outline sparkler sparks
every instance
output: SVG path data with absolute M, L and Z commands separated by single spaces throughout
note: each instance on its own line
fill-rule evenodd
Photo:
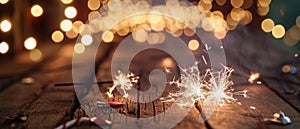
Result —
M 134 84 L 138 82 L 139 77 L 135 75 L 132 73 L 125 74 L 120 71 L 118 71 L 118 74 L 114 76 L 113 82 L 113 86 L 111 87 L 107 93 L 108 97 L 111 98 L 113 97 L 113 94 L 112 93 L 117 86 L 121 86 L 120 87 L 123 91 L 124 95 L 123 97 L 127 98 L 128 96 L 127 90 L 130 90 L 134 85 Z
M 175 102 L 181 106 L 186 106 L 194 104 L 195 102 L 214 101 L 219 105 L 222 106 L 227 103 L 235 102 L 240 105 L 240 104 L 234 96 L 240 96 L 247 97 L 247 90 L 239 91 L 235 91 L 232 87 L 233 83 L 231 79 L 230 80 L 231 75 L 234 70 L 230 68 L 224 66 L 224 70 L 213 72 L 212 70 L 208 69 L 205 74 L 201 76 L 197 63 L 189 68 L 185 69 L 181 68 L 182 71 L 181 76 L 178 80 L 174 80 L 168 83 L 174 84 L 180 88 L 179 92 L 174 93 L 170 93 L 166 98 L 160 98 L 165 102 L 174 102 L 176 97 L 179 101 Z

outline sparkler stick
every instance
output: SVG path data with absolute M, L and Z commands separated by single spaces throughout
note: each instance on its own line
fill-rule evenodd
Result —
M 86 83 L 62 83 L 54 84 L 55 87 L 67 86 L 80 85 L 96 84 L 111 84 L 115 82 L 111 81 L 102 81 L 100 82 Z

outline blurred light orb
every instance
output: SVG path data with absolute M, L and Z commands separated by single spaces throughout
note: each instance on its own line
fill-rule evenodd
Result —
M 133 35 L 132 35 L 134 40 L 141 43 L 146 41 L 148 38 L 148 32 L 144 30 L 140 30 L 138 31 L 133 33 Z
M 2 4 L 6 4 L 9 0 L 0 0 L 1 5 Z
M 77 13 L 77 11 L 75 7 L 71 6 L 70 6 L 66 8 L 64 12 L 64 13 L 66 17 L 71 19 L 72 18 L 76 17 Z
M 75 32 L 74 29 L 70 29 L 72 30 L 68 31 L 65 33 L 68 38 L 73 39 L 77 37 L 78 33 Z
M 264 22 L 261 23 L 261 27 L 264 32 L 271 32 L 274 27 L 275 24 L 274 23 L 272 19 L 268 18 L 262 21 Z
M 289 73 L 291 70 L 291 69 L 290 65 L 285 65 L 282 67 L 282 71 L 285 73 Z
M 51 39 L 56 43 L 61 43 L 59 42 L 63 41 L 64 37 L 63 33 L 61 31 L 57 30 L 58 31 L 54 31 L 51 36 Z
M 35 38 L 34 37 L 31 37 L 27 38 L 24 42 L 24 46 L 27 50 L 31 50 L 35 48 L 36 48 L 37 44 L 37 42 Z
M 104 31 L 106 32 L 103 32 L 102 36 L 102 40 L 107 43 L 112 41 L 114 39 L 114 35 L 113 32 L 109 31 Z
M 30 51 L 29 55 L 32 60 L 37 62 L 41 60 L 42 58 L 42 52 L 38 49 L 32 49 L 34 50 Z
M 258 0 L 258 5 L 262 7 L 268 7 L 272 0 Z
M 223 6 L 226 2 L 226 0 L 216 0 L 216 2 L 219 6 Z
M 31 9 L 31 13 L 34 17 L 38 17 L 42 15 L 43 13 L 43 9 L 40 5 L 36 4 L 34 5 L 33 5 Z
M 73 25 L 71 21 L 67 19 L 66 19 L 62 21 L 61 20 L 60 26 L 61 30 L 63 30 L 65 32 L 70 31 L 72 29 L 72 25 Z
M 299 56 L 298 52 L 297 54 L 296 52 L 294 55 L 295 58 L 298 58 Z
M 0 27 L 1 31 L 6 32 L 10 31 L 10 30 L 12 26 L 10 22 L 11 21 L 5 20 L 4 20 L 0 23 Z
M 164 59 L 163 58 L 162 65 L 165 67 L 174 67 L 175 64 L 174 63 L 173 59 L 169 57 L 168 57 Z
M 7 43 L 3 41 L 3 42 L 0 43 L 0 53 L 3 54 L 7 53 L 9 49 L 9 47 L 8 43 Z
M 100 0 L 88 0 L 88 1 L 87 5 L 90 10 L 98 10 L 96 9 L 100 8 L 101 2 L 100 4 Z
M 83 45 L 88 46 L 91 44 L 92 44 L 93 40 L 92 36 L 90 35 L 84 35 L 81 37 L 81 41 Z
M 285 29 L 283 25 L 275 25 L 277 26 L 273 27 L 272 32 L 273 37 L 278 38 L 276 39 L 281 38 L 285 35 Z
M 188 44 L 189 49 L 195 51 L 193 50 L 197 50 L 199 47 L 200 46 L 198 41 L 194 39 L 192 40 L 190 40 Z
M 291 73 L 292 74 L 296 74 L 297 72 L 297 68 L 295 66 L 291 66 L 290 74 Z
M 235 8 L 239 8 L 243 5 L 244 1 L 245 0 L 230 0 L 231 5 Z
M 74 52 L 78 54 L 82 54 L 85 50 L 85 46 L 83 44 L 79 43 L 77 43 L 74 47 Z
M 60 1 L 64 4 L 69 4 L 73 2 L 73 0 L 62 0 Z

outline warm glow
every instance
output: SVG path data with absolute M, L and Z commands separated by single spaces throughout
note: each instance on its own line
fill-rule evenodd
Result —
M 260 78 L 260 74 L 258 73 L 252 73 L 251 71 L 251 74 L 248 80 L 251 84 L 252 83 L 259 78 Z
M 2 4 L 6 4 L 9 0 L 0 0 L 1 5 Z
M 7 53 L 9 49 L 9 45 L 5 42 L 1 42 L 0 45 L 0 53 L 3 54 Z
M 276 25 L 272 30 L 272 35 L 276 38 L 282 38 L 285 34 L 285 30 L 284 26 L 280 25 Z
M 257 10 L 257 14 L 261 16 L 266 16 L 268 13 L 270 8 L 268 6 L 266 7 L 258 7 Z
M 70 31 L 72 28 L 72 22 L 69 20 L 66 19 L 64 20 L 60 23 L 60 27 L 62 31 L 63 30 L 65 32 Z
M 76 17 L 77 13 L 77 11 L 75 7 L 71 6 L 69 7 L 67 7 L 64 12 L 64 13 L 67 18 L 72 18 Z
M 6 32 L 10 31 L 11 27 L 12 27 L 11 23 L 7 20 L 3 20 L 0 24 L 0 29 L 4 32 Z
M 59 43 L 59 42 L 63 41 L 64 37 L 63 33 L 62 32 L 57 30 L 58 31 L 54 31 L 51 36 L 51 38 L 55 43 Z
M 241 8 L 234 8 L 232 9 L 230 14 L 232 19 L 236 21 L 239 21 L 244 18 L 245 14 L 245 11 Z
M 190 40 L 188 44 L 189 49 L 193 50 L 197 50 L 199 47 L 200 46 L 198 41 L 193 39 L 194 40 Z
M 264 32 L 271 32 L 274 26 L 274 23 L 272 19 L 266 18 L 268 19 L 263 20 L 262 24 L 261 22 L 261 27 Z
M 107 43 L 112 41 L 114 39 L 114 35 L 113 32 L 109 31 L 104 31 L 106 32 L 103 32 L 102 36 L 102 40 Z
M 93 40 L 92 36 L 90 35 L 84 35 L 81 37 L 81 41 L 83 45 L 88 46 L 91 44 L 92 44 Z
M 227 31 L 225 30 L 221 30 L 223 31 L 216 31 L 214 32 L 214 36 L 218 39 L 224 39 L 226 36 L 227 35 Z
M 76 33 L 79 33 L 80 31 L 80 29 L 79 28 L 85 24 L 81 21 L 75 21 L 72 26 L 72 30 Z
M 38 17 L 42 15 L 43 13 L 43 9 L 40 5 L 36 4 L 37 5 L 33 5 L 31 9 L 31 13 L 34 17 Z
M 151 24 L 153 24 L 157 23 L 161 21 L 163 17 L 160 13 L 161 12 L 153 12 L 155 11 L 151 12 L 151 13 L 147 15 L 147 21 Z
M 88 8 L 91 10 L 97 10 L 100 6 L 101 5 L 100 0 L 88 0 L 88 4 L 87 2 L 88 6 Z
M 73 0 L 62 0 L 60 1 L 64 4 L 68 4 L 72 3 Z
M 29 55 L 32 60 L 37 62 L 41 60 L 42 58 L 42 52 L 38 49 L 32 49 L 34 50 L 30 51 Z
M 152 45 L 159 43 L 159 39 L 160 41 L 159 37 L 160 38 L 158 33 L 154 33 L 153 31 L 153 33 L 149 33 L 148 37 L 147 42 Z
M 282 67 L 282 71 L 285 73 L 289 73 L 291 70 L 291 69 L 290 65 L 285 65 Z
M 219 6 L 223 6 L 226 2 L 226 0 L 216 0 L 216 2 Z
M 78 33 L 75 32 L 74 29 L 70 29 L 72 30 L 68 31 L 65 33 L 68 38 L 72 39 L 77 37 Z
M 242 8 L 247 9 L 249 9 L 253 4 L 253 0 L 244 0 L 244 2 L 242 6 Z
M 268 4 L 270 4 L 272 0 L 258 0 L 258 5 L 262 7 L 266 7 L 270 5 Z
M 174 63 L 173 59 L 169 57 L 165 58 L 162 62 L 162 65 L 165 67 L 174 67 L 175 64 Z
M 294 55 L 295 58 L 298 58 L 299 56 L 298 52 L 297 54 L 296 52 Z
M 74 52 L 78 54 L 82 54 L 85 50 L 85 46 L 83 44 L 79 43 L 77 43 L 74 47 Z
M 133 32 L 133 36 L 132 34 L 134 40 L 141 43 L 146 41 L 148 38 L 148 32 L 144 30 L 140 30 L 134 33 Z
M 238 8 L 242 6 L 244 2 L 244 0 L 230 0 L 231 4 L 234 8 Z
M 31 37 L 30 37 L 26 39 L 24 43 L 24 47 L 28 50 L 32 50 L 32 49 L 36 48 L 37 44 L 37 42 L 35 38 Z

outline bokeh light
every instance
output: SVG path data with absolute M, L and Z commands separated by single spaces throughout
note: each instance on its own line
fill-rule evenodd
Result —
M 27 38 L 24 42 L 24 46 L 27 50 L 31 50 L 35 48 L 36 48 L 37 44 L 37 42 L 35 38 L 34 37 L 31 37 Z
M 77 37 L 78 33 L 75 32 L 74 29 L 70 29 L 72 30 L 68 31 L 65 33 L 68 38 L 73 39 Z
M 300 14 L 296 19 L 296 24 L 299 29 L 300 27 Z
M 41 61 L 43 56 L 41 51 L 38 49 L 34 49 L 30 51 L 29 55 L 32 60 L 36 62 L 37 62 Z
M 75 7 L 71 6 L 70 6 L 66 8 L 64 12 L 65 16 L 68 18 L 72 18 L 76 17 L 77 13 L 77 11 Z
M 67 19 L 66 19 L 62 21 L 61 20 L 60 26 L 61 30 L 63 30 L 65 32 L 70 31 L 72 29 L 72 25 L 73 25 L 71 21 Z
M 270 8 L 268 6 L 266 7 L 258 7 L 257 10 L 257 14 L 261 16 L 266 16 L 268 13 Z
M 38 17 L 42 15 L 43 13 L 43 9 L 40 5 L 36 4 L 34 5 L 33 5 L 31 9 L 31 13 L 34 17 Z
M 190 40 L 188 44 L 189 49 L 192 50 L 197 50 L 199 47 L 200 46 L 198 41 L 194 39 L 192 40 Z
M 230 0 L 231 5 L 235 8 L 239 8 L 243 5 L 244 1 L 245 0 Z
M 111 42 L 114 38 L 114 36 L 113 32 L 109 31 L 104 31 L 106 32 L 103 32 L 102 36 L 102 40 L 107 43 Z
M 217 5 L 222 6 L 226 3 L 226 0 L 215 0 L 217 4 Z
M 144 30 L 141 30 L 134 32 L 133 35 L 132 34 L 134 40 L 141 43 L 146 41 L 148 38 L 148 32 Z
M 261 27 L 264 32 L 271 32 L 275 24 L 274 23 L 272 19 L 268 18 L 262 21 L 264 22 L 261 23 Z
M 9 0 L 0 0 L 1 5 L 2 4 L 6 4 Z
M 90 35 L 84 35 L 81 37 L 81 41 L 83 45 L 88 46 L 91 44 L 92 44 L 93 40 L 92 36 Z
M 87 4 L 89 9 L 92 10 L 97 10 L 100 6 L 101 5 L 100 0 L 88 0 L 88 3 Z
M 82 54 L 85 50 L 85 46 L 84 45 L 80 43 L 76 43 L 74 47 L 74 52 L 78 54 Z
M 285 34 L 285 29 L 283 25 L 278 25 L 274 26 L 274 28 L 272 29 L 272 33 L 273 37 L 278 38 L 282 38 Z
M 12 26 L 10 22 L 11 21 L 5 20 L 4 20 L 0 23 L 0 27 L 1 31 L 6 32 L 10 31 L 10 30 Z
M 269 6 L 272 0 L 258 0 L 258 5 L 262 7 L 265 7 Z
M 8 43 L 7 43 L 3 41 L 3 42 L 0 43 L 0 53 L 3 54 L 7 53 L 9 49 L 9 47 Z
M 64 4 L 69 4 L 73 2 L 73 0 L 62 0 L 60 1 Z
M 63 41 L 64 37 L 63 33 L 61 31 L 57 30 L 53 32 L 51 36 L 51 39 L 56 43 L 61 43 L 59 42 Z
M 289 73 L 291 70 L 291 69 L 290 65 L 285 65 L 282 67 L 282 71 L 285 73 Z
M 169 68 L 174 67 L 175 64 L 174 63 L 173 59 L 169 57 L 168 57 L 164 59 L 163 59 L 162 63 L 163 67 L 165 67 Z

